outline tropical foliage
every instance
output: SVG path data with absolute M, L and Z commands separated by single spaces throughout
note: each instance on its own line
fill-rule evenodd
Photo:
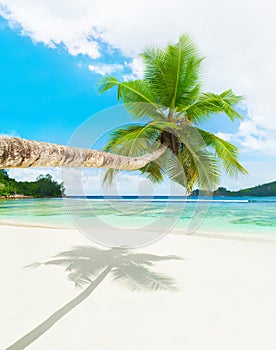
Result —
M 118 100 L 122 101 L 128 111 L 138 123 L 114 131 L 105 147 L 105 151 L 128 156 L 138 156 L 156 149 L 162 144 L 167 146 L 166 152 L 156 161 L 151 162 L 139 170 L 154 182 L 161 182 L 165 174 L 190 190 L 196 185 L 203 189 L 213 189 L 218 185 L 222 166 L 230 176 L 235 176 L 239 173 L 245 174 L 247 170 L 238 162 L 238 148 L 212 133 L 199 128 L 201 122 L 215 114 L 226 114 L 231 121 L 242 117 L 234 108 L 243 98 L 234 94 L 232 90 L 227 90 L 219 94 L 208 92 L 202 92 L 201 75 L 201 66 L 202 60 L 194 43 L 187 35 L 182 35 L 177 44 L 169 45 L 164 49 L 156 48 L 148 48 L 141 56 L 145 64 L 144 79 L 129 81 L 119 81 L 114 77 L 104 77 L 100 83 L 100 92 L 102 93 L 116 86 L 118 94 Z M 104 180 L 111 183 L 115 173 L 120 170 L 108 169 Z
M 276 181 L 268 183 L 260 185 L 259 185 L 249 188 L 242 189 L 237 191 L 230 191 L 223 187 L 219 187 L 214 193 L 215 196 L 228 196 L 232 197 L 251 196 L 263 197 L 270 196 L 276 196 Z
M 46 175 L 39 175 L 36 180 L 37 181 L 29 182 L 25 181 L 23 182 L 10 178 L 6 170 L 0 169 L 0 196 L 9 197 L 18 194 L 26 196 L 36 197 L 40 198 L 47 197 L 61 197 L 64 191 L 63 183 L 60 184 L 52 179 L 52 176 L 48 174 Z

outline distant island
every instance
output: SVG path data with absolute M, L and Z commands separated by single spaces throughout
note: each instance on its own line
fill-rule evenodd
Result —
M 29 198 L 27 197 L 36 198 L 52 198 L 61 197 L 64 192 L 64 188 L 63 184 L 52 180 L 52 176 L 48 174 L 46 175 L 39 175 L 35 181 L 29 182 L 25 181 L 23 182 L 10 178 L 6 170 L 0 168 L 0 198 L 4 199 L 23 198 Z
M 223 197 L 237 197 L 248 196 L 261 197 L 272 196 L 276 196 L 276 181 L 272 182 L 266 184 L 258 185 L 254 187 L 243 189 L 236 191 L 232 191 L 228 190 L 224 187 L 220 187 L 216 190 L 213 193 L 214 196 Z M 191 196 L 198 196 L 200 190 L 196 190 L 191 193 Z

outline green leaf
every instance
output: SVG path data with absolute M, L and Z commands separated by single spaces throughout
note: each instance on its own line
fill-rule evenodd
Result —
M 237 118 L 242 118 L 242 116 L 234 109 L 234 105 L 238 104 L 239 102 L 243 100 L 243 96 L 235 96 L 232 90 L 228 90 L 219 95 L 212 93 L 202 93 L 197 102 L 189 106 L 185 105 L 179 108 L 179 113 L 182 113 L 188 116 L 189 120 L 195 122 L 199 122 L 205 117 L 209 117 L 213 114 L 221 113 L 225 113 L 232 121 Z
M 121 82 L 117 81 L 115 77 L 104 77 L 99 84 L 100 86 L 100 93 L 104 92 L 116 86 L 117 86 L 118 90 L 118 99 L 123 101 L 127 110 L 137 119 L 141 119 L 149 117 L 155 120 L 165 120 L 166 116 L 164 113 L 165 108 L 155 102 L 154 97 L 151 92 L 148 85 L 145 81 L 141 80 L 136 80 L 128 82 Z
M 113 131 L 110 136 L 108 141 L 103 150 L 105 151 L 127 156 L 140 156 L 155 150 L 160 146 L 160 142 L 158 140 L 161 132 L 165 130 L 176 130 L 177 128 L 175 124 L 171 122 L 164 122 L 154 121 L 145 125 L 130 125 L 124 128 Z M 139 169 L 141 173 L 147 176 L 149 180 L 159 183 L 163 180 L 162 171 L 158 165 L 154 162 L 150 162 L 146 167 Z M 103 182 L 109 184 L 111 184 L 118 171 L 114 169 L 108 169 L 105 174 Z
M 174 45 L 170 45 L 164 50 L 153 48 L 147 49 L 142 55 L 145 65 L 145 70 L 144 79 L 148 84 L 157 103 L 168 108 L 175 109 L 185 97 L 198 85 L 199 79 L 199 70 L 202 59 L 198 55 L 197 49 L 194 43 L 188 35 L 182 35 L 179 39 L 178 43 Z
M 238 158 L 238 148 L 232 144 L 218 137 L 212 133 L 205 131 L 201 129 L 197 129 L 208 147 L 212 147 L 214 149 L 217 156 L 221 161 L 224 168 L 227 174 L 232 177 L 236 177 L 239 173 L 244 174 L 248 173 L 246 169 L 239 163 Z
M 196 183 L 200 189 L 210 191 L 216 188 L 219 183 L 220 171 L 218 162 L 215 156 L 209 150 L 206 145 L 197 128 L 191 126 L 187 126 L 183 129 L 178 129 L 178 136 L 181 143 L 178 158 L 184 169 L 186 176 L 186 180 L 188 184 L 188 189 L 191 190 Z
M 163 177 L 162 170 L 159 165 L 155 162 L 150 162 L 144 167 L 138 170 L 142 173 L 141 174 L 145 175 L 147 179 L 154 183 L 160 183 L 163 181 Z

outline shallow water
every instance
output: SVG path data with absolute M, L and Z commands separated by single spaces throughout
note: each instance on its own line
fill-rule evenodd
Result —
M 213 233 L 235 233 L 254 234 L 263 233 L 276 235 L 276 197 L 213 198 L 210 202 L 204 198 L 199 201 L 182 201 L 184 199 L 160 197 L 152 199 L 144 198 L 140 199 L 134 198 L 120 199 L 67 199 L 64 204 L 64 199 L 40 199 L 6 200 L 0 200 L 0 223 L 31 225 L 47 227 L 74 228 L 76 222 L 80 221 L 89 223 L 96 219 L 97 225 L 106 224 L 110 227 L 139 228 L 149 225 L 174 227 L 185 232 L 189 229 Z

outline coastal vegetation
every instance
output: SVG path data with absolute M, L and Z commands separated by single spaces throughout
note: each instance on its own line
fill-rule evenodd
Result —
M 237 191 L 231 191 L 224 187 L 220 187 L 213 192 L 213 195 L 216 196 L 221 197 L 219 196 L 228 197 L 239 197 L 248 196 L 257 197 L 276 196 L 276 181 L 264 184 L 255 186 L 250 188 L 241 189 Z M 198 196 L 199 192 L 199 190 L 194 190 L 191 194 L 191 196 Z
M 232 197 L 249 196 L 258 196 L 262 197 L 269 196 L 276 196 L 276 181 L 268 183 L 260 185 L 259 185 L 249 188 L 242 189 L 237 191 L 230 191 L 225 188 L 221 187 L 216 190 L 214 194 L 216 196 L 228 196 Z
M 52 197 L 61 197 L 64 191 L 63 183 L 59 183 L 53 180 L 51 175 L 39 175 L 36 180 L 31 182 L 23 181 L 17 181 L 14 179 L 10 178 L 6 170 L 2 169 L 0 171 L 0 197 L 6 198 L 27 197 L 41 198 Z

